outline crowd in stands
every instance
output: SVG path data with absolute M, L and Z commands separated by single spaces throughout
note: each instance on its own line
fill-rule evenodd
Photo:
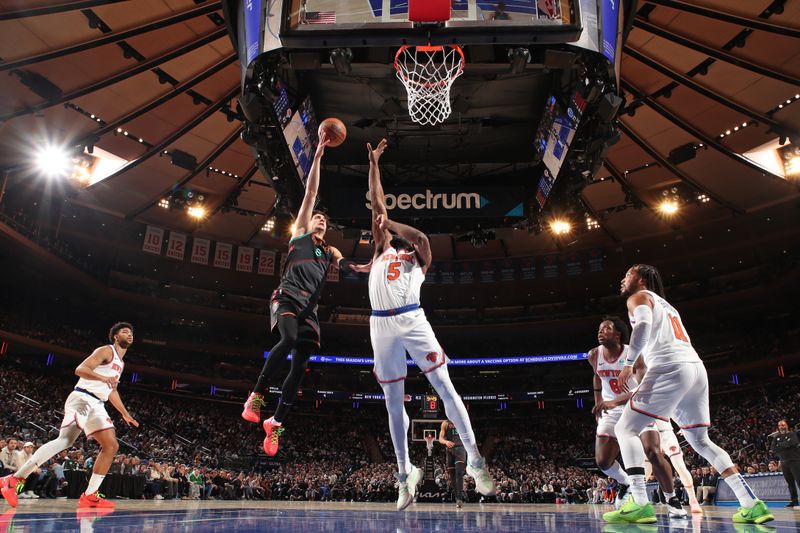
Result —
M 142 498 L 259 499 L 334 501 L 392 501 L 396 498 L 395 465 L 388 432 L 378 409 L 369 417 L 355 415 L 313 416 L 301 410 L 293 416 L 276 461 L 257 456 L 263 434 L 256 426 L 238 418 L 239 405 L 142 390 L 129 386 L 120 391 L 129 410 L 142 424 L 140 428 L 130 428 L 118 421 L 117 434 L 123 444 L 110 473 L 137 477 L 142 483 Z M 613 498 L 614 486 L 576 460 L 593 457 L 594 421 L 587 410 L 575 410 L 517 418 L 474 420 L 479 444 L 486 450 L 498 489 L 498 502 L 602 502 Z M 75 383 L 71 376 L 54 376 L 5 359 L 0 365 L 0 458 L 4 471 L 15 470 L 37 447 L 57 434 L 63 402 Z M 726 448 L 745 473 L 775 471 L 778 467 L 766 450 L 766 438 L 779 418 L 800 419 L 800 393 L 795 380 L 786 380 L 786 385 L 751 390 L 747 395 L 725 395 L 725 402 L 715 401 L 713 437 Z M 97 448 L 93 441 L 81 440 L 29 477 L 23 497 L 58 497 L 66 494 L 71 471 L 90 470 Z M 695 475 L 700 498 L 713 497 L 714 472 L 688 448 L 685 460 Z M 445 493 L 449 489 L 442 446 L 435 445 L 435 479 Z M 426 451 L 423 443 L 410 446 L 415 464 L 421 464 Z M 472 480 L 465 478 L 467 501 L 479 501 Z

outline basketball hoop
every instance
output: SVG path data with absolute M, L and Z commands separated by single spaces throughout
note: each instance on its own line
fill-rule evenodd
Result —
M 396 54 L 394 65 L 397 76 L 407 89 L 409 114 L 413 122 L 423 125 L 437 125 L 451 115 L 450 90 L 453 83 L 463 72 L 465 60 L 461 47 L 457 45 L 445 45 L 443 46 L 401 46 Z
M 434 436 L 430 434 L 424 435 L 424 439 L 426 443 L 427 453 L 428 451 L 428 456 L 431 456 L 433 448 Z

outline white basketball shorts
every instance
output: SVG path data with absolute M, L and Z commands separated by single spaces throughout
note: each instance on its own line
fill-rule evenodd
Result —
M 61 429 L 75 423 L 88 437 L 97 432 L 114 428 L 113 423 L 105 408 L 104 402 L 85 393 L 77 391 L 73 391 L 68 397 L 65 403 L 64 410 L 64 418 L 61 425 Z
M 403 380 L 407 374 L 406 351 L 424 374 L 446 364 L 447 360 L 422 309 L 418 309 L 407 313 L 386 317 L 370 316 L 370 334 L 374 357 L 374 373 L 379 383 L 388 383 Z

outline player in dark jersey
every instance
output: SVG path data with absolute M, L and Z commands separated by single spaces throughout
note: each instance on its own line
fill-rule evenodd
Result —
M 257 382 L 244 405 L 242 416 L 245 420 L 258 423 L 261 417 L 261 409 L 265 403 L 264 394 L 268 386 L 268 380 L 292 351 L 293 355 L 290 371 L 283 384 L 281 396 L 275 413 L 262 424 L 266 434 L 263 444 L 265 453 L 273 457 L 278 450 L 280 436 L 284 430 L 282 426 L 293 404 L 305 373 L 312 350 L 320 346 L 320 329 L 317 314 L 317 304 L 331 263 L 336 264 L 341 270 L 348 269 L 360 272 L 368 271 L 369 265 L 357 265 L 343 258 L 339 250 L 325 242 L 324 238 L 328 225 L 328 219 L 325 213 L 314 210 L 320 178 L 320 162 L 329 141 L 323 132 L 309 174 L 303 201 L 297 215 L 287 257 L 278 288 L 272 294 L 270 305 L 271 331 L 279 333 L 281 339 L 270 351 Z
M 462 508 L 463 504 L 463 480 L 465 472 L 466 459 L 467 455 L 459 434 L 454 424 L 449 420 L 444 420 L 441 425 L 438 440 L 440 444 L 446 446 L 446 461 L 448 476 L 452 484 L 457 508 Z

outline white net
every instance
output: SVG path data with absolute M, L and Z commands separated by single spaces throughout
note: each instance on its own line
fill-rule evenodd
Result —
M 451 113 L 450 90 L 453 83 L 463 72 L 464 64 L 464 53 L 458 45 L 446 46 L 420 46 L 414 47 L 404 46 L 399 49 L 395 58 L 395 67 L 397 76 L 407 89 L 409 114 L 413 121 L 422 125 L 436 125 L 448 118 Z

